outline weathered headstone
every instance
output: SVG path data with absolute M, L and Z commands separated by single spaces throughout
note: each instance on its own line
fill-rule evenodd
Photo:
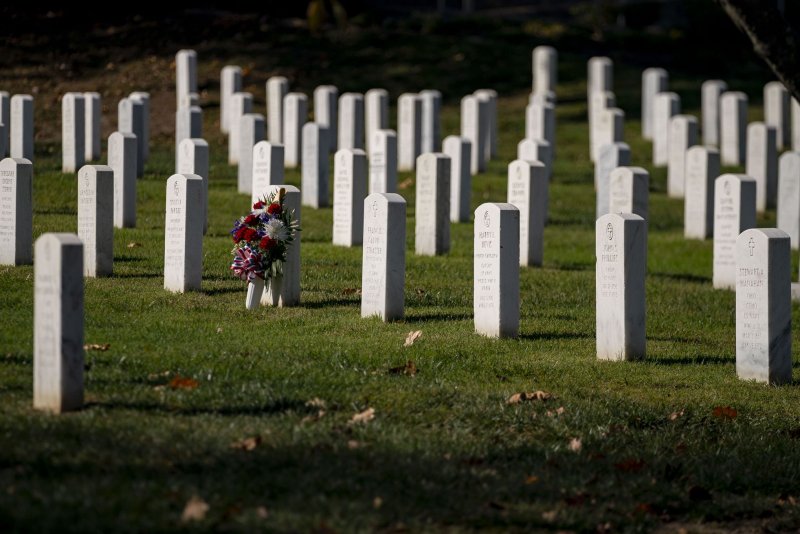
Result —
M 371 145 L 375 131 L 389 128 L 389 104 L 388 93 L 385 89 L 375 88 L 367 91 L 365 95 L 365 141 L 367 154 L 370 158 L 372 149 Z
M 764 114 L 764 123 L 776 129 L 777 143 L 777 149 L 781 150 L 789 147 L 791 143 L 790 136 L 790 104 L 789 95 L 786 89 L 781 82 L 774 81 L 766 84 L 763 90 Z
M 436 90 L 423 90 L 418 94 L 422 104 L 421 127 L 421 144 L 420 153 L 440 152 L 441 148 L 441 121 L 440 117 L 441 109 L 442 96 L 440 92 Z
M 645 326 L 646 322 L 645 285 L 647 242 L 647 225 L 643 217 L 628 213 L 611 213 L 602 216 L 596 220 L 596 346 L 598 359 L 619 361 L 625 360 L 644 359 L 646 351 Z
M 142 158 L 145 163 L 148 161 L 149 157 L 150 131 L 150 93 L 140 91 L 130 93 L 129 98 L 142 104 L 142 126 L 141 135 L 137 139 L 141 139 L 141 144 Z M 190 107 L 199 105 L 199 98 L 186 106 Z
M 202 204 L 202 180 L 199 176 L 175 174 L 168 179 L 166 186 L 165 249 L 164 262 L 164 289 L 174 292 L 185 292 L 191 290 L 200 290 L 202 275 L 202 235 L 203 223 L 201 219 L 203 212 L 199 208 Z
M 300 283 L 301 265 L 301 233 L 297 233 L 287 253 L 287 260 L 282 266 L 282 280 L 279 287 L 268 286 L 262 295 L 261 304 L 268 306 L 287 307 L 300 305 L 301 291 Z M 301 223 L 301 191 L 291 185 L 275 185 L 269 187 L 266 193 L 268 195 L 282 188 L 285 192 L 284 203 L 284 208 L 293 212 L 293 220 Z
M 754 380 L 774 385 L 790 383 L 792 379 L 791 322 L 792 309 L 791 300 L 791 256 L 789 235 L 778 229 L 753 229 L 743 231 L 736 241 L 736 371 L 739 379 Z
M 609 208 L 608 204 L 609 194 L 608 189 L 610 181 L 610 174 L 617 167 L 630 165 L 631 159 L 631 151 L 629 146 L 625 143 L 616 143 L 602 146 L 598 160 L 595 164 L 594 180 L 597 193 L 596 198 L 596 217 L 609 213 Z
M 246 114 L 252 113 L 252 107 L 253 99 L 252 94 L 245 92 L 237 92 L 231 96 L 229 108 L 228 126 L 229 130 L 228 135 L 228 160 L 229 164 L 237 164 L 240 153 L 240 147 L 241 119 Z
M 176 88 L 177 106 L 180 107 L 181 103 L 181 98 L 192 93 L 198 93 L 197 78 L 197 54 L 195 50 L 183 49 L 177 52 L 176 57 Z
M 22 94 L 16 94 L 11 97 L 10 106 L 11 121 L 10 128 L 10 157 L 17 159 L 23 158 L 33 162 L 34 158 L 34 118 L 33 107 L 34 101 L 32 95 Z
M 470 205 L 471 201 L 471 184 L 470 161 L 471 144 L 468 139 L 456 136 L 449 136 L 444 139 L 443 146 L 443 151 L 450 159 L 450 167 L 451 171 L 450 178 L 450 222 L 468 222 L 471 217 Z
M 668 166 L 669 158 L 669 134 L 670 130 L 669 126 L 671 118 L 680 113 L 681 107 L 679 96 L 675 93 L 671 92 L 663 92 L 657 94 L 654 100 L 653 123 L 653 165 L 657 167 L 663 167 Z
M 5 158 L 0 163 L 0 265 L 15 265 L 30 264 L 32 260 L 32 181 L 33 168 L 32 163 L 24 159 Z
M 714 187 L 714 219 L 713 242 L 713 288 L 734 289 L 736 282 L 736 241 L 739 234 L 748 229 L 755 227 L 756 219 L 756 187 L 755 180 L 745 175 L 725 174 L 716 179 Z
M 283 118 L 283 132 L 282 137 L 284 145 L 284 159 L 286 168 L 295 168 L 301 163 L 302 151 L 302 129 L 307 120 L 307 96 L 301 93 L 288 93 L 284 99 Z M 343 140 L 340 135 L 339 144 L 343 145 Z
M 402 196 L 395 193 L 373 193 L 364 200 L 364 220 L 362 273 L 361 317 L 368 317 L 377 315 L 384 321 L 403 319 L 404 313 L 406 210 L 406 203 Z
M 719 152 L 716 148 L 699 146 L 690 147 L 686 154 L 685 202 L 684 207 L 684 237 L 692 239 L 705 239 L 713 235 L 714 219 L 714 191 L 716 178 L 720 175 L 720 159 Z
M 496 91 L 492 89 L 482 89 L 474 92 L 480 102 L 479 107 L 480 113 L 484 113 L 486 118 L 485 122 L 486 126 L 482 131 L 483 135 L 482 141 L 483 146 L 483 163 L 484 167 L 489 160 L 497 154 L 498 126 L 498 114 L 497 107 L 498 95 Z
M 227 134 L 230 132 L 230 108 L 233 94 L 242 91 L 242 70 L 239 66 L 227 65 L 221 70 L 220 81 L 220 129 L 222 133 Z
M 83 92 L 84 99 L 85 115 L 84 124 L 85 130 L 84 151 L 85 149 L 84 158 L 86 162 L 98 160 L 101 156 L 101 97 L 99 93 L 95 92 Z
M 284 128 L 283 124 L 284 116 L 284 99 L 288 93 L 289 87 L 288 81 L 285 77 L 279 76 L 273 76 L 267 80 L 266 84 L 267 104 L 267 117 L 268 123 L 267 140 L 271 143 L 276 144 L 284 144 L 283 134 Z
M 543 241 L 544 225 L 546 218 L 548 182 L 544 165 L 540 162 L 517 159 L 511 162 L 508 167 L 507 202 L 515 206 L 519 211 L 519 264 L 523 266 L 541 266 L 543 259 Z
M 648 222 L 649 212 L 649 172 L 642 167 L 620 166 L 611 171 L 609 179 L 609 213 L 631 213 L 639 216 Z
M 720 146 L 721 140 L 720 128 L 721 124 L 721 96 L 727 89 L 727 85 L 724 81 L 718 80 L 707 80 L 702 84 L 701 93 L 701 101 L 702 135 L 704 145 L 718 147 Z
M 83 404 L 84 342 L 84 292 L 83 269 L 83 246 L 77 235 L 62 233 L 46 233 L 37 239 L 35 247 L 34 284 L 34 358 L 33 405 L 35 409 L 59 413 L 80 409 Z
M 557 68 L 558 58 L 557 51 L 553 48 L 549 46 L 538 46 L 532 50 L 532 69 L 533 79 L 532 90 L 537 93 L 551 91 L 555 91 L 557 83 Z
M 209 147 L 207 142 L 203 139 L 198 138 L 196 139 L 184 139 L 178 147 L 178 162 L 176 170 L 177 174 L 191 175 L 199 176 L 203 182 L 202 192 L 203 190 L 202 208 L 203 234 L 206 234 L 208 226 L 208 191 L 209 169 Z
M 746 154 L 747 105 L 748 101 L 746 93 L 740 92 L 728 92 L 723 93 L 720 98 L 720 152 L 722 165 L 744 165 Z
M 253 166 L 251 200 L 251 205 L 264 197 L 271 185 L 284 185 L 284 149 L 283 145 L 266 141 L 259 141 L 253 148 Z
M 314 103 L 314 122 L 325 128 L 328 133 L 328 147 L 331 152 L 336 152 L 338 148 L 338 116 L 339 112 L 338 103 L 339 97 L 337 88 L 332 85 L 322 85 L 315 88 L 313 95 Z
M 338 147 L 350 149 L 364 149 L 364 129 L 365 125 L 364 114 L 364 96 L 359 93 L 345 93 L 339 97 Z
M 758 212 L 763 212 L 768 208 L 774 208 L 776 204 L 777 188 L 777 164 L 776 131 L 774 127 L 761 122 L 753 122 L 748 125 L 747 132 L 746 174 L 756 180 L 756 208 Z
M 367 157 L 365 151 L 358 149 L 353 150 L 341 149 L 334 155 L 334 188 L 332 241 L 334 245 L 349 247 L 361 245 L 363 237 L 364 209 L 364 200 L 367 195 Z
M 85 110 L 83 93 L 69 92 L 62 99 L 62 173 L 73 173 L 83 165 L 85 156 Z
M 446 254 L 450 248 L 450 159 L 447 155 L 440 153 L 428 153 L 418 156 L 416 171 L 415 235 L 415 253 L 419 255 L 433 256 Z
M 398 127 L 397 134 L 398 170 L 403 171 L 413 170 L 416 162 L 416 158 L 421 152 L 421 137 L 422 103 L 417 93 L 403 93 L 398 99 Z
M 599 156 L 599 151 L 602 146 L 624 141 L 624 126 L 625 114 L 620 108 L 609 108 L 596 111 L 595 130 L 592 161 L 596 161 Z
M 202 109 L 198 106 L 180 108 L 176 111 L 175 164 L 177 169 L 179 149 L 180 144 L 184 139 L 203 138 L 202 127 Z
M 114 211 L 114 172 L 111 167 L 103 165 L 85 165 L 80 170 L 77 177 L 78 203 L 78 215 L 77 234 L 83 244 L 84 259 L 83 264 L 85 276 L 90 277 L 110 276 L 113 271 L 113 233 Z
M 777 227 L 788 234 L 791 241 L 791 248 L 797 250 L 800 246 L 800 152 L 790 151 L 783 154 L 779 161 L 779 171 L 777 205 Z
M 526 133 L 525 137 L 529 139 L 539 139 L 547 141 L 551 148 L 551 156 L 555 155 L 554 151 L 555 145 L 555 106 L 543 103 L 531 103 L 526 108 Z
M 653 140 L 653 130 L 654 102 L 656 94 L 668 91 L 668 75 L 667 71 L 661 68 L 648 68 L 643 71 L 642 78 L 642 104 L 641 115 L 642 137 L 649 140 Z
M 599 140 L 599 132 L 600 118 L 608 109 L 612 109 L 616 104 L 616 99 L 613 93 L 606 91 L 592 93 L 590 97 L 589 128 L 590 156 L 591 161 L 595 162 L 599 149 L 602 145 Z
M 329 131 L 324 127 L 314 122 L 308 122 L 303 127 L 301 178 L 302 205 L 317 208 L 329 206 L 328 193 L 329 155 L 328 140 Z
M 696 118 L 690 115 L 674 115 L 669 122 L 667 189 L 668 196 L 672 198 L 684 198 L 686 166 L 686 154 L 688 149 L 698 143 L 698 124 Z
M 473 250 L 474 276 L 473 305 L 475 330 L 479 334 L 490 337 L 517 337 L 519 328 L 520 310 L 519 252 L 520 236 L 520 212 L 514 205 L 506 203 L 484 203 L 475 210 L 474 227 L 474 246 Z
M 125 133 L 132 133 L 136 135 L 137 143 L 137 176 L 141 177 L 143 174 L 144 161 L 143 150 L 141 146 L 143 137 L 143 104 L 139 101 L 130 98 L 126 98 L 119 101 L 118 106 L 118 131 Z
M 137 140 L 135 134 L 131 133 L 114 132 L 109 136 L 107 148 L 108 152 L 108 164 L 114 173 L 113 212 L 113 222 L 115 228 L 134 228 L 136 223 Z
M 369 157 L 369 194 L 396 192 L 397 188 L 398 155 L 397 136 L 393 130 L 381 130 L 374 130 L 370 144 L 371 150 Z
M 237 173 L 237 189 L 239 193 L 250 194 L 253 189 L 252 181 L 253 173 L 253 148 L 255 144 L 263 140 L 265 136 L 265 123 L 263 115 L 259 114 L 248 113 L 242 116 L 239 122 L 240 131 L 239 138 L 240 149 Z

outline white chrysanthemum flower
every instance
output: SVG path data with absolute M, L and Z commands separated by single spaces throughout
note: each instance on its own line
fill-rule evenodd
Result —
M 288 239 L 289 235 L 289 231 L 286 226 L 281 220 L 277 219 L 272 219 L 268 221 L 265 227 L 265 232 L 267 236 L 274 240 L 280 241 L 284 241 Z

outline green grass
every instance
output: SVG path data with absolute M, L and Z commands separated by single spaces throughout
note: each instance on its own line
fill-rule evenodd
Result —
M 85 342 L 111 344 L 108 352 L 86 352 L 85 410 L 57 417 L 32 410 L 32 267 L 0 267 L 0 524 L 9 530 L 69 531 L 112 530 L 160 531 L 187 528 L 288 531 L 495 530 L 650 530 L 660 525 L 722 524 L 724 528 L 767 525 L 774 530 L 800 529 L 800 511 L 789 496 L 797 497 L 800 474 L 800 389 L 795 385 L 770 387 L 738 380 L 735 374 L 735 294 L 711 289 L 712 243 L 683 240 L 681 202 L 665 197 L 665 170 L 650 167 L 650 145 L 640 139 L 636 111 L 629 111 L 625 129 L 634 163 L 652 171 L 647 280 L 647 360 L 617 364 L 596 360 L 594 337 L 594 198 L 585 119 L 584 57 L 570 51 L 562 56 L 563 83 L 559 86 L 558 141 L 543 268 L 521 268 L 521 320 L 519 340 L 492 340 L 475 335 L 472 320 L 472 224 L 452 224 L 452 250 L 446 257 L 424 258 L 413 254 L 414 188 L 401 190 L 408 203 L 405 320 L 386 324 L 359 315 L 361 249 L 331 246 L 332 209 L 302 209 L 302 304 L 297 308 L 244 310 L 245 286 L 229 274 L 230 224 L 247 209 L 248 197 L 235 193 L 235 168 L 227 166 L 214 106 L 206 109 L 205 130 L 211 146 L 210 229 L 204 240 L 203 291 L 177 295 L 162 290 L 165 185 L 174 158 L 167 138 L 157 138 L 144 179 L 138 182 L 137 228 L 115 230 L 114 277 L 85 280 Z M 57 143 L 38 142 L 34 181 L 34 233 L 77 230 L 75 176 L 61 174 Z M 472 204 L 505 200 L 505 170 L 524 132 L 525 83 L 500 94 L 500 156 L 474 181 Z M 638 66 L 617 62 L 618 100 L 636 105 Z M 443 108 L 443 134 L 457 133 L 459 93 L 450 92 Z M 202 522 L 182 523 L 183 506 L 196 495 L 211 507 Z M 539 389 L 553 393 L 553 400 L 506 405 L 511 394 Z M 198 380 L 198 388 L 174 390 L 164 386 L 175 374 Z M 349 419 L 371 406 L 375 420 L 354 426 Z M 414 377 L 388 372 L 410 360 L 419 370 Z M 717 406 L 732 406 L 739 415 L 733 419 L 714 416 Z M 262 439 L 252 451 L 231 446 L 255 435 Z M 424 334 L 412 347 L 403 347 L 405 336 L 414 329 Z M 798 381 L 798 334 L 794 331 L 794 379 Z M 687 74 L 686 86 L 699 92 L 700 79 Z M 324 415 L 307 403 L 314 398 L 325 401 Z M 288 182 L 298 185 L 299 173 L 288 170 Z M 774 212 L 758 222 L 774 226 Z M 793 304 L 793 321 L 798 324 L 800 308 Z

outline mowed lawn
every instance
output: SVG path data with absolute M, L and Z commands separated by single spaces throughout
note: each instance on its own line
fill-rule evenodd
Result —
M 205 135 L 211 145 L 210 226 L 203 242 L 203 291 L 177 295 L 163 290 L 165 183 L 174 166 L 173 141 L 166 133 L 155 136 L 144 178 L 138 182 L 137 228 L 115 230 L 114 277 L 85 281 L 85 342 L 111 347 L 85 352 L 85 409 L 56 417 L 32 410 L 33 267 L 0 267 L 0 525 L 6 530 L 69 531 L 159 531 L 181 529 L 304 531 L 554 530 L 605 531 L 698 528 L 797 530 L 800 526 L 800 388 L 795 384 L 775 388 L 738 380 L 735 373 L 735 294 L 711 288 L 712 242 L 683 239 L 683 202 L 665 197 L 665 170 L 651 167 L 651 145 L 641 139 L 637 98 L 643 59 L 615 55 L 618 102 L 626 111 L 625 138 L 632 148 L 633 163 L 651 171 L 647 283 L 647 358 L 639 362 L 600 362 L 595 355 L 594 195 L 586 119 L 584 52 L 562 53 L 556 154 L 542 268 L 520 268 L 521 320 L 519 339 L 490 340 L 474 333 L 472 318 L 472 223 L 451 225 L 451 253 L 434 259 L 414 255 L 414 174 L 399 173 L 400 192 L 407 201 L 405 320 L 390 323 L 360 318 L 361 250 L 331 245 L 332 209 L 302 208 L 302 304 L 297 308 L 245 310 L 246 286 L 230 274 L 230 226 L 248 207 L 249 197 L 236 193 L 236 169 L 227 164 L 227 147 L 218 129 L 218 71 L 226 62 L 245 64 L 245 55 L 216 57 L 213 43 L 198 44 Z M 60 174 L 60 144 L 46 135 L 37 144 L 34 178 L 34 234 L 77 231 L 76 176 Z M 517 75 L 523 82 L 499 87 L 500 155 L 473 182 L 472 206 L 506 200 L 506 169 L 523 134 L 529 74 Z M 174 111 L 168 55 L 155 62 L 162 71 L 158 82 L 120 77 L 124 92 L 146 88 L 167 105 L 155 113 L 168 124 Z M 459 97 L 484 85 L 478 75 L 459 92 L 448 78 L 442 115 L 443 135 L 459 133 Z M 670 85 L 685 98 L 684 111 L 698 115 L 700 82 L 720 74 L 677 73 Z M 529 51 L 542 40 L 515 35 L 506 51 L 529 70 Z M 366 74 L 350 83 L 331 70 L 343 93 L 382 85 Z M 751 121 L 761 117 L 759 89 L 770 78 L 750 79 Z M 793 303 L 794 380 L 798 381 L 800 307 Z M 507 404 L 512 394 L 539 390 L 552 394 L 550 399 Z M 116 96 L 105 96 L 105 139 L 115 124 Z M 55 123 L 41 128 L 58 132 L 57 93 L 42 95 Z M 315 79 L 325 79 L 325 65 L 294 86 L 310 95 Z M 431 55 L 450 35 L 431 35 L 431 46 L 408 56 Z M 416 84 L 412 75 L 403 91 L 438 87 L 434 76 Z M 466 64 L 485 42 L 465 44 Z M 263 82 L 251 85 L 263 114 Z M 774 211 L 759 217 L 759 226 L 775 226 Z M 247 75 L 259 80 L 275 72 L 259 67 Z M 423 335 L 410 346 L 403 346 L 407 335 L 419 329 Z M 287 170 L 287 181 L 299 187 L 299 171 Z M 499 31 L 486 38 L 502 45 L 507 37 Z M 368 55 L 396 81 L 402 76 Z M 386 57 L 400 54 L 400 45 L 386 46 Z M 395 126 L 397 91 L 392 90 L 392 118 Z M 482 65 L 500 52 L 475 58 Z

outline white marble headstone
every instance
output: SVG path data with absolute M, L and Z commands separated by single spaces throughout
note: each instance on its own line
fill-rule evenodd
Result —
M 642 78 L 642 102 L 641 115 L 642 137 L 649 140 L 653 140 L 653 132 L 654 102 L 656 94 L 668 91 L 668 83 L 669 77 L 667 71 L 661 68 L 648 68 L 643 71 Z
M 84 349 L 84 307 L 83 246 L 77 235 L 62 233 L 46 233 L 37 239 L 35 246 L 33 352 L 34 365 L 33 376 L 33 405 L 35 409 L 58 413 L 80 409 L 83 405 Z
M 747 126 L 746 174 L 756 180 L 756 208 L 759 213 L 776 206 L 777 186 L 777 167 L 778 161 L 776 143 L 776 130 L 773 126 L 769 126 L 762 122 L 753 122 Z
M 442 153 L 426 153 L 417 157 L 416 174 L 415 233 L 415 253 L 419 255 L 433 256 L 446 254 L 450 248 L 450 158 Z
M 497 107 L 498 95 L 496 91 L 492 89 L 481 89 L 474 92 L 479 100 L 479 112 L 485 115 L 485 128 L 481 129 L 482 135 L 483 153 L 483 168 L 485 168 L 488 161 L 497 154 L 498 126 L 498 114 Z M 479 118 L 483 121 L 483 117 Z
M 305 94 L 293 92 L 286 95 L 284 99 L 283 118 L 283 133 L 282 137 L 284 146 L 284 159 L 286 168 L 295 168 L 301 163 L 302 151 L 302 130 L 303 126 L 307 121 L 307 98 Z M 344 142 L 340 135 L 339 141 L 340 145 Z
M 416 158 L 421 152 L 421 137 L 422 103 L 417 93 L 403 93 L 398 99 L 398 126 L 397 135 L 398 171 L 412 171 L 416 162 Z
M 336 152 L 338 149 L 338 116 L 339 112 L 338 103 L 339 98 L 337 86 L 329 85 L 322 85 L 315 88 L 313 95 L 314 105 L 314 122 L 325 128 L 328 133 L 328 144 L 330 152 Z
M 589 103 L 589 113 L 591 116 L 592 108 L 591 95 L 596 92 L 604 92 L 606 91 L 613 92 L 613 63 L 611 59 L 607 57 L 591 57 L 587 64 L 587 100 Z
M 596 346 L 598 359 L 619 361 L 625 360 L 644 359 L 646 351 L 645 325 L 646 321 L 645 286 L 647 239 L 647 224 L 640 216 L 628 213 L 611 213 L 602 216 L 596 220 Z
M 129 98 L 126 98 L 119 101 L 118 106 L 118 131 L 125 133 L 132 133 L 136 135 L 137 143 L 137 176 L 141 177 L 144 172 L 144 155 L 142 146 L 144 109 L 143 105 L 140 101 Z
M 601 91 L 590 94 L 589 104 L 590 113 L 588 117 L 589 131 L 590 159 L 594 162 L 597 158 L 599 149 L 602 145 L 599 138 L 600 117 L 608 110 L 614 108 L 616 104 L 616 98 L 614 94 L 608 91 Z
M 0 159 L 9 156 L 10 146 L 11 107 L 10 102 L 11 98 L 9 92 L 0 90 Z
M 365 94 L 365 136 L 367 155 L 371 158 L 371 145 L 375 131 L 389 128 L 389 101 L 388 92 L 384 89 L 376 88 L 368 90 Z
M 338 147 L 350 149 L 364 149 L 364 129 L 365 125 L 364 112 L 364 95 L 360 93 L 355 93 L 350 92 L 342 94 L 339 98 L 338 139 Z
M 790 106 L 791 110 L 791 150 L 800 152 L 800 103 L 794 98 L 790 98 L 791 102 Z
M 18 159 L 24 158 L 32 162 L 34 161 L 34 116 L 33 107 L 34 101 L 32 95 L 22 94 L 16 94 L 11 97 L 10 104 L 11 123 L 10 128 L 10 157 Z
M 364 229 L 363 238 L 361 317 L 379 316 L 385 322 L 404 318 L 406 203 L 401 195 L 394 193 L 373 193 L 364 200 Z
M 519 265 L 524 266 L 541 266 L 543 259 L 544 223 L 546 219 L 548 182 L 544 165 L 538 161 L 529 161 L 518 159 L 511 162 L 508 167 L 507 201 L 519 210 Z
M 536 93 L 543 93 L 549 91 L 555 91 L 558 79 L 557 72 L 558 57 L 557 52 L 553 47 L 547 46 L 538 46 L 532 50 L 532 69 L 533 79 L 532 90 Z
M 724 174 L 716 179 L 714 187 L 714 220 L 713 243 L 713 288 L 734 289 L 736 282 L 736 240 L 743 231 L 755 227 L 756 219 L 756 181 L 746 175 Z
M 778 150 L 789 147 L 791 143 L 790 136 L 790 105 L 789 94 L 781 82 L 774 81 L 766 84 L 763 90 L 764 114 L 764 123 L 776 129 L 777 143 Z
M 86 162 L 95 161 L 101 158 L 101 119 L 102 111 L 100 94 L 96 92 L 84 92 L 84 99 L 85 115 L 84 126 L 85 130 L 84 151 L 84 158 Z
M 334 245 L 349 247 L 361 245 L 363 237 L 364 207 L 364 200 L 367 195 L 367 157 L 365 151 L 358 149 L 353 150 L 341 149 L 334 155 L 334 189 L 332 241 Z
M 529 139 L 539 139 L 547 141 L 550 145 L 551 149 L 555 148 L 555 106 L 544 103 L 531 103 L 526 108 L 526 132 L 525 137 Z M 553 157 L 555 150 L 551 150 Z
M 252 193 L 253 187 L 252 181 L 253 175 L 253 148 L 257 142 L 264 141 L 265 133 L 265 122 L 262 114 L 249 113 L 242 116 L 239 121 L 239 153 L 237 175 L 237 189 L 239 193 L 248 194 Z
M 62 100 L 62 173 L 74 173 L 84 164 L 85 152 L 85 105 L 83 93 L 70 92 L 65 94 Z
M 301 177 L 302 205 L 317 208 L 329 206 L 328 192 L 329 174 L 329 166 L 328 129 L 314 122 L 308 122 L 303 126 L 302 133 L 302 154 Z
M 369 194 L 380 193 L 396 192 L 397 188 L 398 154 L 396 133 L 392 130 L 374 130 L 370 144 L 371 150 L 369 157 Z
M 792 249 L 797 250 L 800 246 L 800 152 L 790 151 L 783 154 L 779 161 L 779 171 L 777 205 L 777 227 L 787 233 L 790 237 Z
M 132 228 L 136 226 L 136 215 L 137 141 L 135 134 L 131 133 L 114 132 L 109 136 L 107 148 L 108 152 L 108 164 L 114 174 L 114 200 L 113 215 L 114 227 L 121 228 Z
M 691 239 L 705 239 L 713 235 L 714 221 L 714 196 L 715 180 L 720 174 L 720 157 L 719 152 L 716 148 L 697 145 L 690 148 L 686 153 L 686 169 L 684 215 L 684 237 Z
M 279 291 L 277 287 L 273 290 L 272 286 L 268 286 L 262 295 L 261 304 L 267 306 L 287 307 L 300 305 L 301 291 L 300 281 L 301 269 L 301 232 L 298 231 L 287 252 L 287 260 L 282 267 L 283 276 Z M 301 223 L 301 191 L 294 186 L 290 185 L 273 185 L 268 188 L 266 194 L 269 195 L 281 189 L 285 191 L 284 209 L 293 212 L 292 220 Z
M 141 136 L 136 138 L 141 140 L 142 159 L 146 163 L 149 158 L 150 130 L 150 94 L 147 92 L 137 91 L 129 94 L 129 98 L 142 104 L 142 125 Z M 199 105 L 195 102 L 188 105 L 190 106 Z
M 32 260 L 32 184 L 33 167 L 30 161 L 23 159 L 4 158 L 0 163 L 0 265 L 15 265 L 30 264 Z
M 631 213 L 639 216 L 648 222 L 649 212 L 649 172 L 642 167 L 622 166 L 611 171 L 609 181 L 609 213 Z
M 202 274 L 203 211 L 197 208 L 203 204 L 202 179 L 196 175 L 174 174 L 167 180 L 166 190 L 165 244 L 164 267 L 164 289 L 174 292 L 185 292 L 191 290 L 200 290 Z
M 722 93 L 720 100 L 720 152 L 722 165 L 730 166 L 735 165 L 744 165 L 746 154 L 746 142 L 747 108 L 748 100 L 746 94 L 742 92 L 729 92 Z
M 668 196 L 672 198 L 684 198 L 686 176 L 686 156 L 687 150 L 698 143 L 698 126 L 697 119 L 690 115 L 674 115 L 669 122 L 667 189 Z
M 654 100 L 653 123 L 653 165 L 656 167 L 664 167 L 668 165 L 669 159 L 669 145 L 670 121 L 672 117 L 680 113 L 681 109 L 680 97 L 675 92 L 663 92 L 657 94 Z
M 420 153 L 439 152 L 441 149 L 441 122 L 440 115 L 441 111 L 442 95 L 438 90 L 423 90 L 419 94 L 422 104 L 421 129 L 421 144 Z
M 259 141 L 253 148 L 253 172 L 251 198 L 251 205 L 264 197 L 272 185 L 284 185 L 284 149 L 283 145 L 266 141 Z
M 191 174 L 199 176 L 203 182 L 202 218 L 203 224 L 203 234 L 206 234 L 208 227 L 208 208 L 209 202 L 208 198 L 209 164 L 209 145 L 204 139 L 198 138 L 196 139 L 184 139 L 180 144 L 178 148 L 178 157 L 177 174 L 183 174 L 187 175 Z
M 776 385 L 790 383 L 792 379 L 791 322 L 792 309 L 791 298 L 791 256 L 789 235 L 778 229 L 754 229 L 743 231 L 736 241 L 736 370 L 738 378 Z
M 179 146 L 184 139 L 203 138 L 202 127 L 202 109 L 198 106 L 180 108 L 176 111 L 175 164 L 177 169 Z
M 478 334 L 495 338 L 517 337 L 519 328 L 520 312 L 519 248 L 520 238 L 520 212 L 514 205 L 506 203 L 484 203 L 475 210 L 473 259 L 474 271 L 473 309 L 475 329 Z
M 288 93 L 289 85 L 287 78 L 280 76 L 273 76 L 268 79 L 266 83 L 267 105 L 267 118 L 268 122 L 267 135 L 267 140 L 271 143 L 276 144 L 284 144 L 283 134 L 284 128 L 283 124 L 284 102 L 285 97 Z
M 232 95 L 242 90 L 242 70 L 240 66 L 228 65 L 222 68 L 220 76 L 220 129 L 222 133 L 228 134 L 230 130 L 230 110 Z
M 84 259 L 83 263 L 85 276 L 90 277 L 111 276 L 113 269 L 114 185 L 114 172 L 111 167 L 103 165 L 84 165 L 77 174 L 78 208 L 77 234 L 83 244 Z
M 613 143 L 615 144 L 606 145 L 601 148 L 598 160 L 595 164 L 595 171 L 594 175 L 596 191 L 596 217 L 609 213 L 609 205 L 608 207 L 610 174 L 617 167 L 630 165 L 631 161 L 631 151 L 629 146 L 625 143 Z
M 701 91 L 701 106 L 702 132 L 703 144 L 707 146 L 719 147 L 721 139 L 720 132 L 721 110 L 721 96 L 727 89 L 727 85 L 724 81 L 718 80 L 707 80 L 702 84 Z
M 470 209 L 471 201 L 471 184 L 470 161 L 471 144 L 468 139 L 453 135 L 445 138 L 443 144 L 443 151 L 450 159 L 450 185 L 451 189 L 450 202 L 450 222 L 469 222 L 472 214 Z
M 177 52 L 175 60 L 176 62 L 176 94 L 178 105 L 180 107 L 181 98 L 192 93 L 198 93 L 197 78 L 197 55 L 196 51 L 188 49 L 182 49 Z
M 240 146 L 241 120 L 244 115 L 252 112 L 253 97 L 251 93 L 245 92 L 237 92 L 232 95 L 230 99 L 228 122 L 228 163 L 233 165 L 238 163 L 238 159 L 240 154 Z
M 484 149 L 482 142 L 482 128 L 486 128 L 486 125 L 481 123 L 480 102 L 476 95 L 466 95 L 461 100 L 461 137 L 465 138 L 469 140 L 472 148 L 471 153 L 471 162 L 470 169 L 473 176 L 484 169 L 482 166 L 483 160 L 482 156 Z
M 595 134 L 594 138 L 595 142 L 593 146 L 595 152 L 592 161 L 597 161 L 600 149 L 603 146 L 624 141 L 624 126 L 625 114 L 620 108 L 608 108 L 596 111 Z

